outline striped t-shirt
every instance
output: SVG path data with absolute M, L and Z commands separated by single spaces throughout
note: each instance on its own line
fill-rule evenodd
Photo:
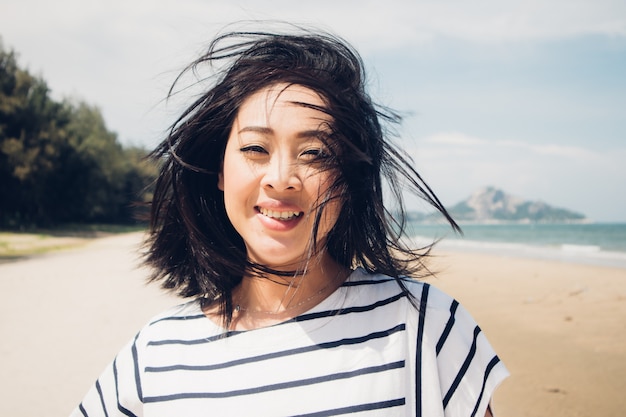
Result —
M 176 307 L 153 319 L 118 355 L 97 381 L 72 416 L 273 416 L 332 416 L 350 414 L 361 416 L 483 416 L 495 388 L 509 374 L 472 318 L 456 301 L 428 284 L 408 279 L 406 285 L 416 299 L 419 309 L 415 308 L 394 280 L 382 275 L 371 275 L 358 268 L 340 288 L 313 309 L 297 317 L 269 327 L 246 331 L 225 331 L 205 316 L 197 300 Z

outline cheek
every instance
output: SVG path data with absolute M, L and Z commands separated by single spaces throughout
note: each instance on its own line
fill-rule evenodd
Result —
M 329 229 L 333 227 L 337 221 L 342 207 L 342 202 L 338 199 L 334 199 L 328 203 L 325 208 L 325 213 L 324 217 L 328 225 Z
M 318 183 L 318 191 L 319 199 L 318 203 L 322 203 L 325 201 L 321 220 L 324 232 L 328 232 L 334 226 L 339 216 L 343 203 L 340 191 L 335 188 L 337 188 L 335 184 L 336 178 L 333 176 L 326 176 L 326 178 Z
M 247 210 L 253 207 L 253 203 L 258 200 L 259 192 L 259 181 L 258 177 L 248 164 L 234 163 L 224 163 L 223 173 L 218 180 L 218 187 L 222 190 L 227 212 L 229 216 L 246 215 L 250 214 Z
M 250 181 L 251 176 L 247 167 L 238 160 L 237 156 L 226 155 L 221 167 L 221 171 L 218 177 L 218 188 L 227 193 L 233 193 L 244 184 Z

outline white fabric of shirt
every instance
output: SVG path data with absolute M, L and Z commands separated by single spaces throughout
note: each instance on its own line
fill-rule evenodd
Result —
M 313 309 L 293 319 L 269 327 L 246 331 L 225 331 L 202 314 L 199 299 L 180 305 L 154 318 L 118 355 L 96 382 L 72 416 L 186 416 L 330 416 L 351 414 L 357 416 L 421 416 L 425 417 L 484 416 L 495 388 L 509 374 L 474 320 L 455 300 L 428 284 L 408 279 L 403 282 L 415 298 L 419 307 L 415 308 L 395 280 L 382 275 L 371 275 L 357 268 L 340 288 Z

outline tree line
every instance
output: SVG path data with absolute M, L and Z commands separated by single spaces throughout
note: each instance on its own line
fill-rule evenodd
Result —
M 127 224 L 135 222 L 143 204 L 151 199 L 149 187 L 156 175 L 156 167 L 144 160 L 147 152 L 144 148 L 122 146 L 117 139 L 117 135 L 108 129 L 99 108 L 84 102 L 67 99 L 56 101 L 51 98 L 50 90 L 44 79 L 33 75 L 18 65 L 15 51 L 5 49 L 0 38 L 0 229 L 22 229 L 40 227 L 52 227 L 69 223 L 104 223 Z

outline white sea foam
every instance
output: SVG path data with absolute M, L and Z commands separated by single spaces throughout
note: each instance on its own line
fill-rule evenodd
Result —
M 603 250 L 597 245 L 562 244 L 558 245 L 534 245 L 522 243 L 482 241 L 454 238 L 445 238 L 437 243 L 436 248 L 440 250 L 445 250 L 469 252 L 479 252 L 497 255 L 549 260 L 623 268 L 626 268 L 626 252 L 609 251 Z M 421 236 L 415 236 L 410 241 L 414 247 L 427 245 L 432 242 L 432 238 Z
M 586 245 L 566 244 L 562 244 L 560 247 L 562 252 L 569 253 L 588 253 L 586 254 L 592 253 L 596 253 L 601 251 L 600 247 L 596 245 Z

